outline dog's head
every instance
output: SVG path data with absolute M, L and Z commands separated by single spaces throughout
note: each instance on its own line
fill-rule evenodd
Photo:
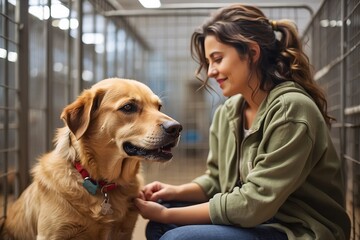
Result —
M 146 85 L 134 80 L 113 78 L 100 81 L 89 89 L 85 90 L 77 99 L 76 101 L 66 107 L 62 112 L 61 117 L 67 125 L 82 152 L 77 154 L 84 155 L 90 160 L 99 159 L 103 162 L 109 162 L 110 168 L 123 163 L 121 159 L 144 159 L 160 161 L 170 160 L 172 157 L 171 149 L 177 145 L 182 127 L 178 122 L 160 111 L 161 107 L 161 99 L 151 91 Z

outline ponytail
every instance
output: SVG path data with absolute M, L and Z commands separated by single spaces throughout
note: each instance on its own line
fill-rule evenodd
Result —
M 313 79 L 310 62 L 306 54 L 304 53 L 301 41 L 299 39 L 297 30 L 295 24 L 289 20 L 279 20 L 277 21 L 272 21 L 271 24 L 275 32 L 279 32 L 281 35 L 277 42 L 278 48 L 280 52 L 276 61 L 276 67 L 275 74 L 279 79 L 294 81 L 304 88 L 306 91 L 312 98 L 320 110 L 328 126 L 331 126 L 331 121 L 335 119 L 327 114 L 327 100 L 324 92 Z

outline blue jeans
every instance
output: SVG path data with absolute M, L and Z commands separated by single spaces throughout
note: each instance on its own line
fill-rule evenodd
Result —
M 146 228 L 146 236 L 148 240 L 210 240 L 272 240 L 286 240 L 288 239 L 286 234 L 277 230 L 277 229 L 264 225 L 259 225 L 255 227 L 251 228 L 242 228 L 233 226 L 223 225 L 215 225 L 211 224 L 199 225 L 191 225 L 179 226 L 172 224 L 163 224 L 151 221 L 150 221 Z M 176 203 L 175 206 L 185 206 L 184 205 Z M 171 204 L 166 207 L 175 207 Z

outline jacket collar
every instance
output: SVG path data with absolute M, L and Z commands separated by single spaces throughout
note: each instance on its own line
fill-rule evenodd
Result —
M 296 92 L 301 93 L 309 97 L 308 93 L 298 84 L 294 82 L 290 81 L 285 82 L 280 84 L 270 91 L 267 97 L 263 101 L 260 105 L 259 109 L 253 123 L 251 127 L 251 131 L 257 131 L 260 127 L 263 120 L 269 111 L 269 107 L 275 99 L 276 99 L 280 96 L 288 92 Z M 242 107 L 246 101 L 240 93 L 231 97 L 225 101 L 224 105 L 227 111 L 226 111 L 228 119 L 236 126 L 241 126 L 242 122 L 241 119 L 242 111 Z

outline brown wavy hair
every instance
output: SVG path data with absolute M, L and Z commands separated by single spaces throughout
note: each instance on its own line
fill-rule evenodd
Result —
M 250 45 L 255 43 L 259 45 L 260 49 L 260 59 L 255 63 L 250 58 L 250 65 L 252 69 L 256 69 L 256 74 L 260 74 L 260 84 L 253 94 L 259 89 L 269 91 L 277 85 L 285 81 L 292 81 L 301 85 L 312 98 L 320 110 L 329 127 L 333 118 L 328 115 L 327 110 L 327 101 L 324 93 L 314 80 L 313 77 L 309 60 L 303 50 L 296 26 L 292 21 L 283 19 L 284 20 L 271 21 L 265 16 L 261 10 L 256 7 L 238 4 L 234 4 L 227 7 L 222 8 L 215 12 L 214 15 L 192 34 L 191 41 L 191 55 L 199 64 L 196 73 L 196 77 L 203 82 L 204 87 L 208 86 L 208 76 L 204 80 L 201 76 L 203 71 L 207 71 L 209 66 L 205 57 L 204 41 L 206 36 L 210 35 L 214 36 L 222 43 L 234 47 L 238 52 L 240 57 L 245 56 L 251 56 Z

